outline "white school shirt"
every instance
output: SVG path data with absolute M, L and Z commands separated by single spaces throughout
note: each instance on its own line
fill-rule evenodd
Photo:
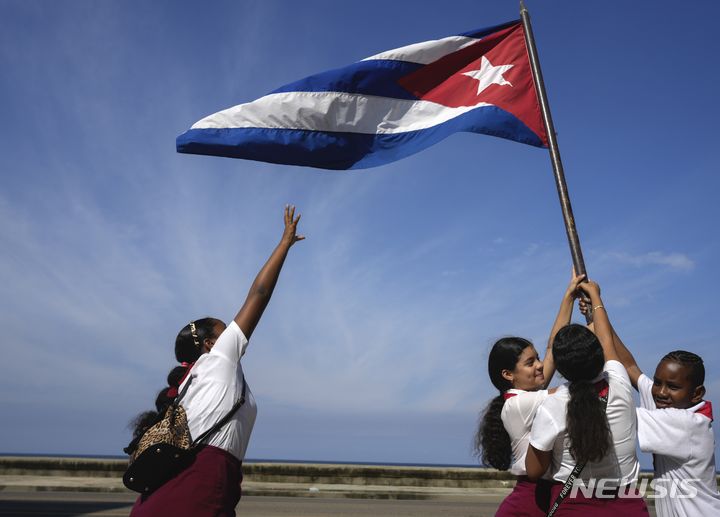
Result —
M 717 488 L 714 453 L 715 442 L 710 418 L 696 412 L 706 405 L 705 401 L 687 409 L 669 408 L 657 409 L 652 394 L 653 381 L 642 373 L 638 380 L 638 389 L 641 407 L 637 409 L 639 445 L 642 451 L 654 454 L 655 486 L 662 485 L 668 494 L 691 495 L 696 492 L 695 496 L 685 498 L 665 496 L 655 498 L 655 505 L 658 517 L 688 517 L 720 515 L 720 495 Z
M 604 458 L 597 462 L 588 462 L 582 472 L 581 477 L 587 485 L 589 478 L 606 479 L 607 488 L 623 486 L 637 480 L 640 468 L 636 453 L 636 417 L 631 382 L 623 365 L 614 359 L 605 363 L 603 375 L 596 380 L 606 379 L 609 386 L 608 402 L 606 414 L 612 436 L 613 444 Z M 530 444 L 538 450 L 554 452 L 550 469 L 554 480 L 564 483 L 571 473 L 576 464 L 569 450 L 569 439 L 566 432 L 566 411 L 569 398 L 568 383 L 560 386 L 553 396 L 546 399 L 538 410 L 531 431 Z
M 243 384 L 243 372 L 240 360 L 249 342 L 237 324 L 233 321 L 218 338 L 210 352 L 201 355 L 190 371 L 190 375 L 193 379 L 181 403 L 186 412 L 191 435 L 194 439 L 210 428 L 227 414 L 241 395 Z M 245 402 L 222 428 L 211 436 L 205 443 L 228 451 L 242 462 L 246 451 L 257 414 L 256 403 L 248 385 Z M 180 390 L 187 382 L 187 378 L 181 385 Z
M 512 463 L 509 472 L 517 476 L 526 475 L 525 460 L 530 439 L 530 433 L 537 409 L 548 396 L 548 390 L 530 391 L 511 389 L 506 392 L 515 395 L 505 400 L 501 413 L 502 422 L 511 439 L 512 453 Z

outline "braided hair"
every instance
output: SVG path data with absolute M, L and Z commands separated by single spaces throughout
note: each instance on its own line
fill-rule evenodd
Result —
M 693 384 L 693 388 L 704 385 L 705 375 L 705 371 L 703 359 L 701 357 L 694 353 L 682 350 L 676 350 L 665 355 L 660 361 L 670 361 L 678 363 L 686 367 L 690 370 L 690 379 Z

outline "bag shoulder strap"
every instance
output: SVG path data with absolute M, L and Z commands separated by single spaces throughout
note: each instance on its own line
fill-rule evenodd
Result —
M 174 400 L 172 404 L 172 405 L 176 407 L 182 399 L 183 398 L 192 382 L 193 376 L 191 375 L 187 377 L 187 381 L 185 385 Z
M 550 508 L 547 514 L 547 517 L 553 517 L 559 506 L 567 496 L 572 488 L 576 479 L 579 477 L 587 462 L 578 462 L 575 466 L 553 504 Z M 606 412 L 609 393 L 609 390 L 602 390 L 605 392 L 599 395 L 603 412 Z
M 234 405 L 216 424 L 206 431 L 193 441 L 190 447 L 191 449 L 196 447 L 202 443 L 214 433 L 224 426 L 232 417 L 236 412 L 245 402 L 247 385 L 243 375 L 243 386 L 240 399 L 236 401 Z

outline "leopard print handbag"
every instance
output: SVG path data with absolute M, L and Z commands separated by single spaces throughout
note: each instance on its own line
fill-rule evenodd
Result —
M 123 477 L 123 482 L 126 487 L 134 491 L 144 494 L 149 494 L 170 479 L 174 477 L 192 463 L 194 456 L 192 449 L 192 441 L 184 408 L 179 404 L 193 379 L 191 375 L 182 391 L 168 408 L 160 421 L 150 427 L 139 437 L 130 444 L 126 450 L 130 455 L 128 468 Z
M 191 444 L 191 439 L 184 407 L 173 405 L 169 407 L 161 421 L 149 428 L 142 436 L 135 451 L 131 454 L 130 463 L 136 461 L 138 457 L 150 447 L 158 444 L 165 443 L 183 449 L 189 449 Z
M 241 397 L 223 418 L 193 441 L 190 433 L 184 408 L 179 404 L 191 383 L 193 378 L 191 375 L 183 389 L 166 411 L 162 419 L 148 429 L 131 443 L 124 451 L 130 455 L 128 468 L 123 477 L 123 484 L 131 490 L 148 495 L 181 472 L 193 462 L 201 444 L 211 435 L 222 427 L 245 402 L 246 386 L 244 377 Z

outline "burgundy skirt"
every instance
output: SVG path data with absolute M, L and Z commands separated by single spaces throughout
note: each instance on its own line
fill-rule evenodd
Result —
M 614 496 L 605 498 L 587 497 L 580 490 L 572 497 L 568 496 L 562 501 L 554 515 L 558 517 L 568 516 L 597 517 L 609 516 L 614 517 L 650 517 L 645 501 L 636 489 L 632 497 L 627 496 L 623 497 Z M 554 502 L 564 485 L 560 483 L 553 483 L 551 490 L 551 501 Z
M 198 453 L 193 464 L 148 496 L 141 495 L 136 501 L 129 517 L 228 517 L 235 516 L 235 509 L 241 497 L 242 465 L 240 461 L 227 451 L 213 446 L 205 446 Z
M 536 482 L 532 482 L 525 476 L 520 476 L 513 490 L 502 502 L 495 515 L 497 517 L 545 517 L 549 507 L 551 482 L 543 480 Z

